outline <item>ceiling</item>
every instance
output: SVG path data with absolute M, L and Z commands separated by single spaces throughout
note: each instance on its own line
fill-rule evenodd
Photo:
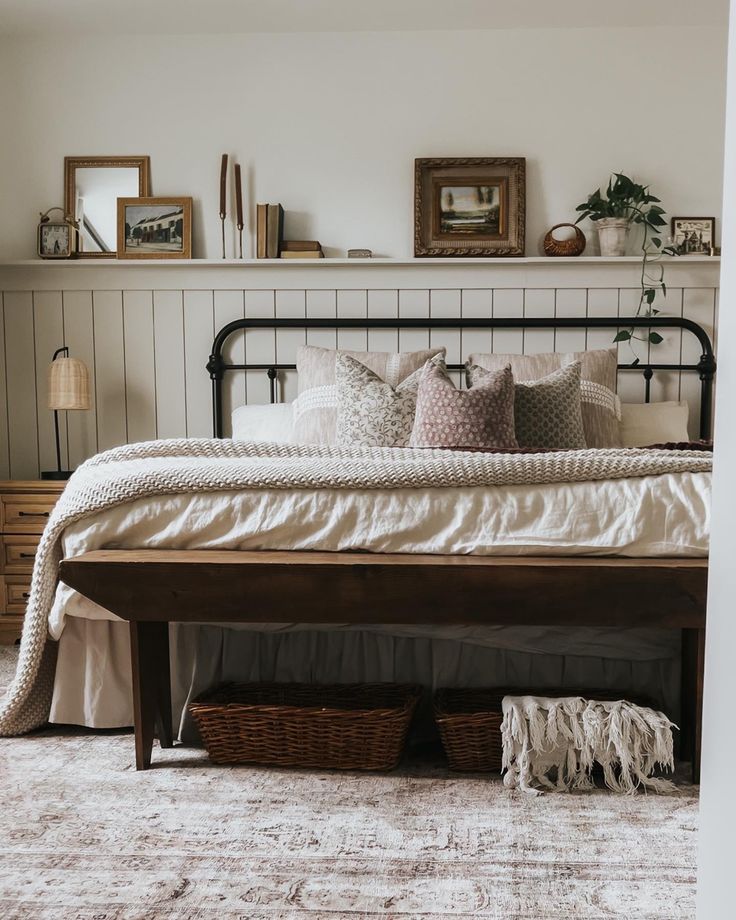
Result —
M 670 26 L 727 26 L 728 0 L 121 0 L 0 0 L 0 34 L 61 35 L 85 33 L 108 34 L 206 34 L 264 32 L 370 31 L 539 28 Z

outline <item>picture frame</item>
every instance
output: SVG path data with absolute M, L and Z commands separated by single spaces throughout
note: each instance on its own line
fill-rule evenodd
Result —
M 672 246 L 680 256 L 693 255 L 712 255 L 715 248 L 716 217 L 671 217 L 671 228 Z
M 438 158 L 416 158 L 415 163 L 415 205 L 414 252 L 416 257 L 522 257 L 525 252 L 526 185 L 526 160 L 522 157 L 442 157 Z
M 150 260 L 159 259 L 191 259 L 192 247 L 192 197 L 158 196 L 154 197 L 126 197 L 117 199 L 117 258 Z

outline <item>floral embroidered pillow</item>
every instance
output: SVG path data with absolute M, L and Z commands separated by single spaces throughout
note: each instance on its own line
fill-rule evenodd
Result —
M 514 383 L 510 365 L 490 373 L 469 390 L 458 390 L 448 374 L 444 362 L 428 362 L 422 369 L 417 397 L 416 416 L 409 443 L 411 447 L 465 448 L 488 449 L 518 447 L 514 427 Z
M 419 368 L 394 387 L 357 359 L 346 353 L 339 353 L 336 359 L 335 370 L 337 402 L 336 441 L 338 446 L 359 446 L 404 447 L 408 445 L 414 422 L 419 381 L 423 368 Z M 442 361 L 438 355 L 431 361 Z
M 578 449 L 586 448 L 586 442 L 581 404 L 581 362 L 574 362 L 555 371 L 540 380 L 516 383 L 514 416 L 516 437 L 520 448 Z M 492 372 L 473 364 L 467 364 L 466 369 L 467 383 L 473 390 L 484 382 Z

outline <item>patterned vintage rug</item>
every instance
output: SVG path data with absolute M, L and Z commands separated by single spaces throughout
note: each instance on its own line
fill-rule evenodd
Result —
M 387 776 L 212 767 L 201 750 L 153 751 L 158 768 L 138 775 L 132 768 L 132 735 L 56 729 L 0 741 L 0 917 L 4 920 L 292 920 L 488 920 L 601 920 L 608 917 L 673 920 L 694 916 L 697 798 L 695 789 L 683 784 L 675 797 L 619 797 L 599 790 L 591 794 L 552 795 L 537 799 L 504 790 L 499 780 L 449 774 L 423 757 Z

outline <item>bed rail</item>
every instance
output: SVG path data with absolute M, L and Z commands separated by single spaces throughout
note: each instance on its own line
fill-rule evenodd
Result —
M 276 382 L 279 371 L 295 370 L 295 364 L 277 363 L 250 363 L 234 364 L 224 361 L 223 349 L 230 336 L 242 330 L 255 329 L 393 329 L 451 330 L 514 329 L 641 329 L 649 331 L 659 329 L 680 329 L 696 337 L 701 347 L 701 356 L 696 364 L 650 362 L 618 364 L 619 371 L 641 373 L 644 379 L 645 401 L 649 403 L 651 382 L 655 371 L 697 373 L 701 382 L 699 437 L 706 439 L 711 437 L 714 377 L 716 370 L 716 361 L 710 337 L 700 325 L 685 317 L 664 317 L 630 318 L 617 316 L 568 318 L 545 317 L 497 318 L 249 318 L 235 320 L 222 327 L 216 334 L 206 368 L 212 383 L 213 431 L 215 437 L 224 437 L 224 421 L 222 407 L 222 385 L 225 374 L 238 371 L 261 370 L 266 372 L 270 382 L 270 400 L 276 402 Z M 463 370 L 463 365 L 449 364 L 448 370 Z

